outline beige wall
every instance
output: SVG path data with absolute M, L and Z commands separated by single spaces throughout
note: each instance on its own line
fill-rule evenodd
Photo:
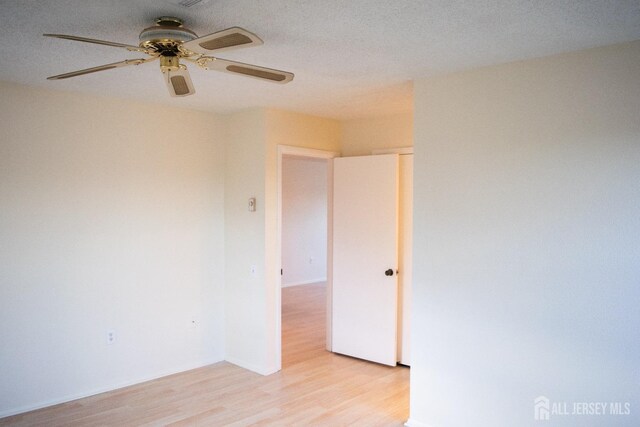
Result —
M 0 84 L 0 340 L 0 416 L 70 399 L 218 361 L 224 357 L 223 334 L 224 227 L 223 208 L 224 150 L 221 121 L 212 114 L 4 84 Z M 115 331 L 116 343 L 107 345 L 108 330 Z
M 412 334 L 411 426 L 537 426 L 533 418 L 534 398 L 543 395 L 554 401 L 579 402 L 639 402 L 638 382 L 640 266 L 640 42 L 485 68 L 415 83 L 414 270 Z M 639 425 L 640 415 L 634 405 L 630 416 L 554 416 L 555 423 L 570 426 Z
M 407 147 L 413 147 L 413 113 L 404 113 L 395 115 L 353 120 L 350 120 L 342 122 L 342 135 L 340 145 L 341 151 L 343 156 L 349 156 L 368 155 L 372 154 L 372 150 L 379 149 Z

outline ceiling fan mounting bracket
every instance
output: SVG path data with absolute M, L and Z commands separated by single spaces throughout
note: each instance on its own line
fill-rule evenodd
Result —
M 168 16 L 162 16 L 155 19 L 156 24 L 162 26 L 170 26 L 181 27 L 183 24 L 183 20 L 179 18 Z

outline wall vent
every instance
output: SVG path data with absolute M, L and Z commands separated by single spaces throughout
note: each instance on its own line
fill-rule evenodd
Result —
M 173 5 L 178 6 L 185 8 L 190 8 L 196 6 L 200 6 L 206 4 L 210 2 L 210 0 L 165 0 L 165 2 Z
M 199 4 L 207 3 L 209 1 L 207 0 L 180 0 L 176 3 L 181 6 L 188 8 L 192 7 Z

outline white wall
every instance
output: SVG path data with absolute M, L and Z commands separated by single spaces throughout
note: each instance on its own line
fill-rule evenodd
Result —
M 415 88 L 414 277 L 411 391 L 411 418 L 414 425 L 447 426 L 522 426 L 544 424 L 534 422 L 533 400 L 542 394 L 553 401 L 580 402 L 631 402 L 631 416 L 553 416 L 545 425 L 589 426 L 640 425 L 640 237 L 640 42 L 609 47 L 486 68 L 417 82 Z
M 278 145 L 284 145 L 338 152 L 342 129 L 340 122 L 333 120 L 296 113 L 273 109 L 267 109 L 266 114 L 266 138 L 267 148 L 265 162 L 265 250 L 267 301 L 267 340 L 268 344 L 267 355 L 270 371 L 275 371 L 280 364 L 278 356 L 281 348 L 278 325 L 281 318 L 281 314 L 276 298 L 280 291 L 280 273 L 277 267 L 280 253 L 277 237 L 279 231 L 277 217 L 278 205 L 277 201 L 278 185 L 277 177 L 278 151 Z
M 325 281 L 327 272 L 327 160 L 284 156 L 282 164 L 282 266 L 283 270 L 282 287 Z
M 226 352 L 225 359 L 240 366 L 264 374 L 269 373 L 267 358 L 267 328 L 266 324 L 267 310 L 267 290 L 265 284 L 265 159 L 266 147 L 265 112 L 261 109 L 254 109 L 227 116 L 227 142 L 225 176 L 225 286 L 226 322 Z M 256 212 L 248 211 L 248 200 L 251 196 L 256 198 Z M 255 266 L 255 273 L 251 273 L 251 266 Z
M 278 371 L 278 321 L 280 314 L 277 309 L 276 296 L 280 289 L 280 275 L 277 266 L 279 255 L 277 240 L 278 229 L 277 218 L 277 144 L 333 150 L 337 148 L 340 135 L 340 126 L 337 121 L 271 109 L 254 109 L 230 115 L 224 119 L 228 126 L 225 178 L 226 302 L 226 359 L 243 367 L 262 374 L 268 374 Z M 248 212 L 247 201 L 249 197 L 257 197 L 257 211 L 253 213 Z M 256 275 L 250 275 L 250 265 L 256 265 Z
M 0 417 L 36 407 L 219 361 L 223 358 L 223 237 L 223 146 L 221 121 L 211 114 L 87 96 L 0 84 L 0 343 Z M 106 340 L 107 330 L 115 330 L 116 342 L 108 346 Z

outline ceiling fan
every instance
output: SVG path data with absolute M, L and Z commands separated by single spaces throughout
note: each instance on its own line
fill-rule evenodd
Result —
M 195 90 L 186 66 L 180 63 L 180 59 L 194 63 L 206 70 L 214 70 L 251 77 L 282 84 L 290 82 L 294 78 L 294 73 L 209 56 L 208 53 L 260 45 L 264 42 L 256 35 L 240 27 L 233 27 L 201 37 L 197 36 L 194 32 L 183 26 L 182 20 L 174 17 L 161 17 L 156 19 L 156 25 L 145 29 L 140 33 L 138 46 L 62 34 L 43 34 L 45 36 L 123 48 L 129 51 L 145 53 L 150 57 L 138 59 L 129 59 L 122 61 L 48 77 L 49 80 L 58 80 L 126 66 L 137 65 L 158 60 L 171 96 L 180 97 L 194 94 Z

